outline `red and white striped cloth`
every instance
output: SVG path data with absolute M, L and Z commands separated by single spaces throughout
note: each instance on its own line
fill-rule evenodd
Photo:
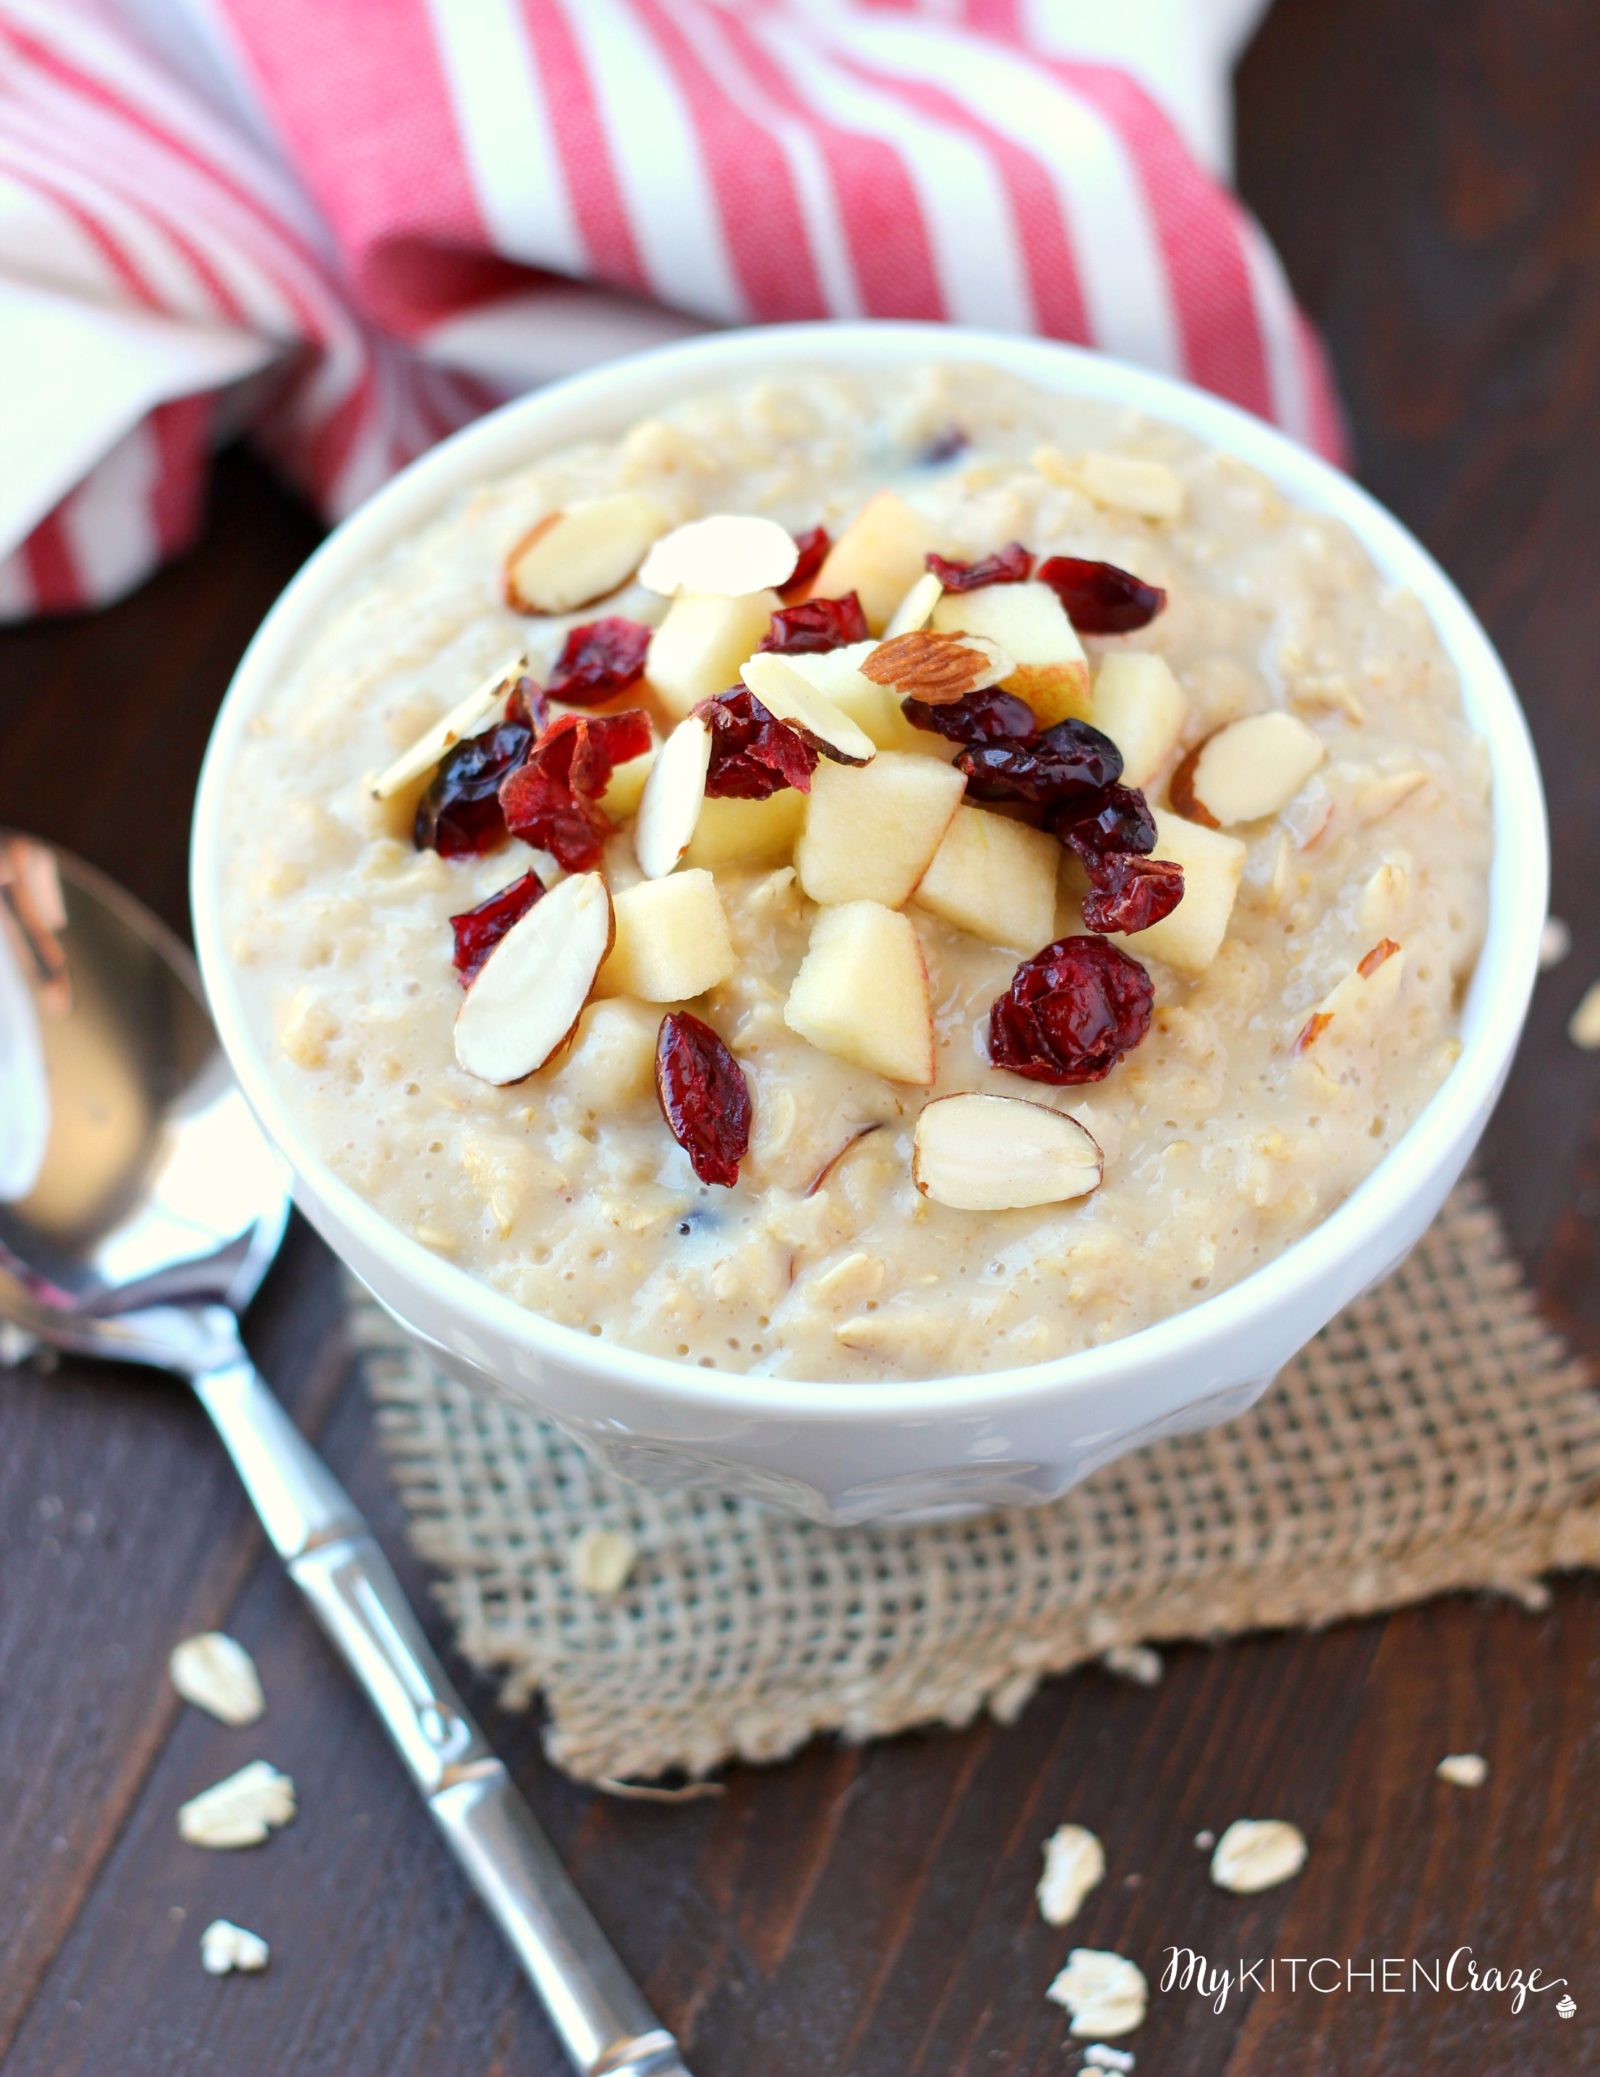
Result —
M 1335 453 L 1338 417 L 1321 356 L 1268 244 L 1226 186 L 1227 67 L 1257 0 L 1147 0 L 1105 11 L 1064 0 L 0 0 L 0 619 L 113 598 L 190 539 L 201 508 L 209 451 L 243 423 L 331 518 L 344 513 L 413 455 L 500 397 L 617 352 L 712 325 L 860 314 L 942 319 L 1070 338 L 1192 378 Z

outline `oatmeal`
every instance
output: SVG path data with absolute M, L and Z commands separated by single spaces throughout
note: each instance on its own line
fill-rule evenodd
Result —
M 1291 506 L 1259 474 L 1168 426 L 969 367 L 887 377 L 802 376 L 689 401 L 614 442 L 575 448 L 473 489 L 373 564 L 258 713 L 230 776 L 229 948 L 289 1099 L 332 1168 L 404 1231 L 532 1310 L 584 1332 L 709 1367 L 823 1380 L 910 1377 L 1029 1364 L 1130 1333 L 1234 1282 L 1318 1223 L 1376 1165 L 1448 1072 L 1486 913 L 1490 774 L 1434 630 L 1415 598 L 1388 589 L 1344 527 Z

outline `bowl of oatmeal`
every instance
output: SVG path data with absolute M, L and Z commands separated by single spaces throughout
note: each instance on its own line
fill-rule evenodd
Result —
M 1538 774 L 1515 696 L 1471 611 L 1415 540 L 1346 478 L 1232 407 L 1172 381 L 1053 344 L 914 325 L 832 325 L 721 335 L 620 362 L 514 403 L 431 452 L 341 526 L 284 593 L 243 660 L 216 727 L 196 810 L 193 890 L 200 958 L 225 1048 L 314 1225 L 441 1368 L 550 1416 L 628 1477 L 746 1493 L 825 1521 L 1044 1499 L 1143 1440 L 1219 1421 L 1251 1404 L 1290 1355 L 1413 1245 L 1465 1163 L 1509 1068 L 1532 985 L 1547 890 Z

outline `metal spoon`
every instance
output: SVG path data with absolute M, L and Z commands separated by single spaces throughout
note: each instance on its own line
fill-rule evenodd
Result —
M 277 1250 L 289 1211 L 283 1171 L 233 1083 L 202 1004 L 197 974 L 182 947 L 135 901 L 80 862 L 37 841 L 0 832 L 0 1323 L 56 1347 L 184 1375 L 217 1428 L 275 1549 L 374 1706 L 454 1854 L 517 1954 L 575 2068 L 587 2077 L 688 2077 L 672 2035 L 659 2024 L 582 1902 L 508 1774 L 452 1687 L 364 1520 L 249 1363 L 237 1323 Z

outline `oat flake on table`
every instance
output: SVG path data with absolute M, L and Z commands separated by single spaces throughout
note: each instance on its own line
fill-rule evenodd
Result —
M 1067 1962 L 1046 1991 L 1047 1998 L 1065 2008 L 1071 2015 L 1069 2032 L 1078 2037 L 1119 2036 L 1135 2030 L 1145 2018 L 1149 1987 L 1140 1967 L 1113 1951 L 1073 1948 Z
M 1283 1820 L 1237 1820 L 1228 1826 L 1217 1843 L 1210 1865 L 1211 1880 L 1219 1887 L 1236 1894 L 1255 1894 L 1290 1879 L 1302 1870 L 1308 1855 L 1307 1841 L 1299 1828 Z
M 228 1850 L 258 1845 L 268 1838 L 270 1831 L 290 1822 L 297 1810 L 294 1781 L 267 1762 L 258 1759 L 183 1804 L 176 1815 L 179 1833 L 186 1842 L 211 1849 Z
M 208 1924 L 200 1938 L 201 1967 L 209 1974 L 219 1976 L 234 1972 L 253 1973 L 266 1969 L 270 1958 L 270 1949 L 267 1942 L 255 1933 L 224 1919 L 217 1919 Z
M 1076 1916 L 1089 1892 L 1102 1880 L 1107 1869 L 1104 1851 L 1100 1840 L 1091 1830 L 1075 1824 L 1063 1824 L 1044 1843 L 1044 1868 L 1035 1892 L 1041 1914 L 1049 1925 L 1065 1926 Z
M 1600 1050 L 1600 981 L 1589 987 L 1569 1020 L 1568 1034 L 1573 1044 L 1583 1050 Z
M 186 1638 L 174 1647 L 169 1659 L 169 1673 L 174 1687 L 183 1699 L 232 1727 L 243 1727 L 258 1720 L 264 1712 L 264 1695 L 254 1662 L 242 1645 L 222 1632 L 205 1632 Z

